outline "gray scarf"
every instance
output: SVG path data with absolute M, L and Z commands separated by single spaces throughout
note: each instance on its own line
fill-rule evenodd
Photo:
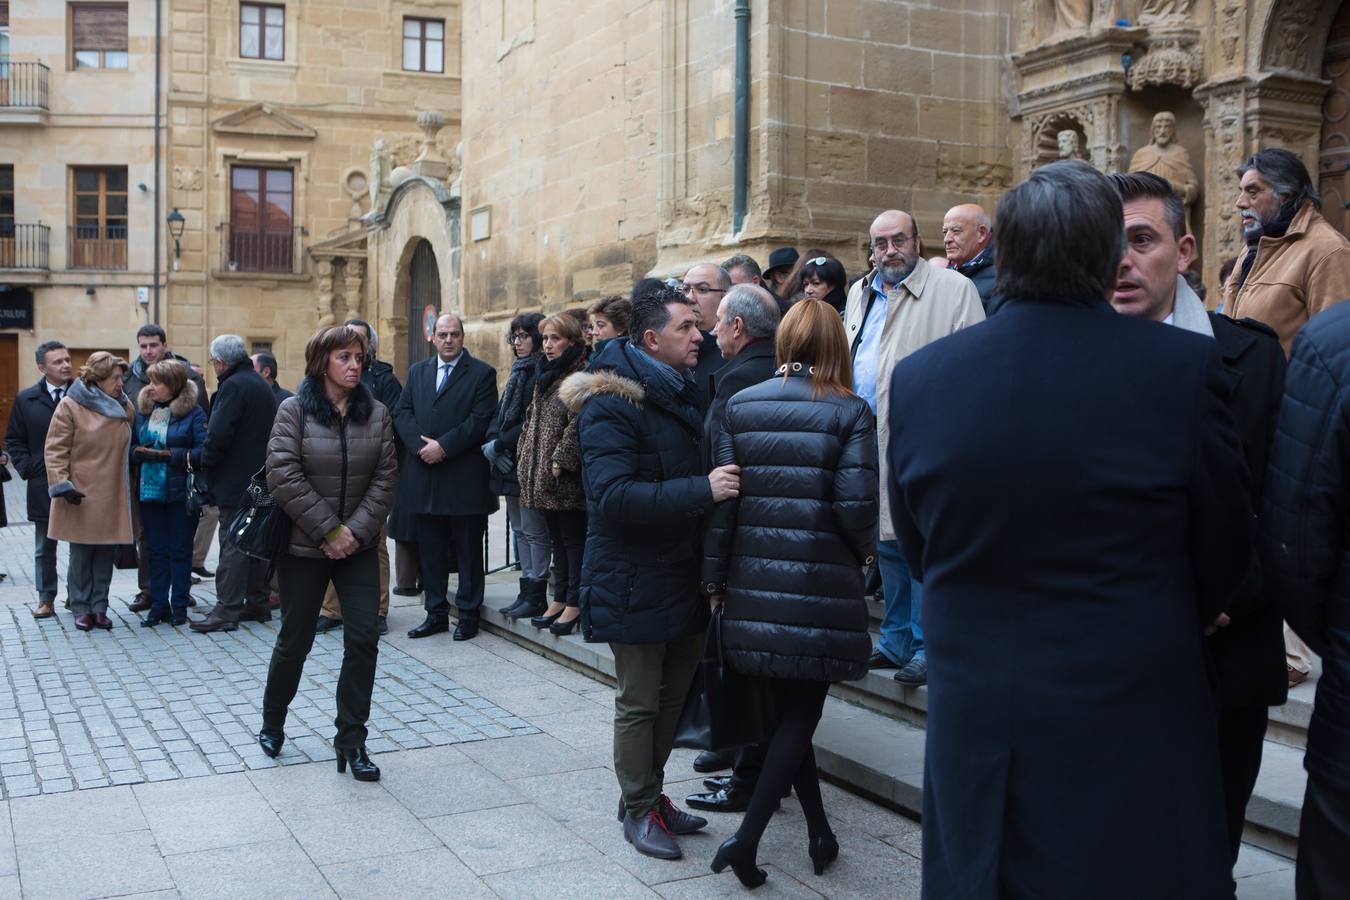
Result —
M 529 397 L 523 389 L 523 385 L 541 354 L 532 354 L 514 360 L 509 378 L 501 398 L 497 425 L 498 433 L 505 430 L 523 419 L 525 406 L 529 401 Z
M 682 373 L 639 348 L 633 347 L 632 357 L 635 359 L 637 367 L 645 380 L 650 379 L 671 399 L 679 395 L 685 388 L 686 380 L 692 380 L 688 372 Z
M 81 379 L 77 378 L 72 382 L 67 396 L 74 402 L 108 418 L 116 418 L 126 419 L 127 411 L 120 401 L 111 397 L 95 386 L 88 386 Z

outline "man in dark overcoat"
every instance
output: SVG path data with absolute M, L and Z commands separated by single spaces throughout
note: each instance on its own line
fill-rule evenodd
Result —
M 401 470 L 396 501 L 417 514 L 417 527 L 426 620 L 408 633 L 410 638 L 421 638 L 449 630 L 449 554 L 453 554 L 457 576 L 455 640 L 469 640 L 478 634 L 479 613 L 484 593 L 483 543 L 488 517 L 499 505 L 489 488 L 490 470 L 480 449 L 497 403 L 496 371 L 486 363 L 476 359 L 465 350 L 463 324 L 458 316 L 446 313 L 437 320 L 432 341 L 437 354 L 412 366 L 394 414 L 396 432 L 407 449 L 405 467 Z
M 1007 300 L 996 317 L 926 346 L 894 367 L 890 397 L 890 510 L 903 553 L 924 585 L 929 684 L 924 789 L 923 895 L 927 898 L 979 897 L 1210 898 L 1232 896 L 1215 718 L 1203 642 L 1248 573 L 1253 543 L 1246 468 L 1227 407 L 1221 363 L 1213 340 L 1116 313 L 1109 304 L 1124 246 L 1122 205 L 1110 180 L 1082 162 L 1066 161 L 1043 166 L 999 202 L 994 241 L 1001 250 L 997 292 Z
M 48 494 L 44 447 L 52 416 L 57 404 L 68 388 L 73 376 L 71 356 L 65 345 L 58 341 L 47 341 L 36 349 L 36 364 L 43 378 L 36 384 L 18 393 L 12 407 L 5 437 L 5 448 L 18 474 L 27 483 L 27 517 L 34 525 L 35 584 L 38 602 L 34 612 L 35 619 L 54 616 L 54 602 L 58 588 L 57 565 L 57 542 L 46 535 L 51 501 Z

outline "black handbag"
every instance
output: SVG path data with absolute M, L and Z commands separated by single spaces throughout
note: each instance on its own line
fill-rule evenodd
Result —
M 238 510 L 228 527 L 228 536 L 239 550 L 250 557 L 275 563 L 284 551 L 288 542 L 292 524 L 290 519 L 271 496 L 266 486 L 266 470 L 264 466 L 251 479 Z
M 771 735 L 773 717 L 772 702 L 767 679 L 735 673 L 725 665 L 721 639 L 722 609 L 720 605 L 711 615 L 702 655 L 676 728 L 674 746 L 699 750 L 722 751 L 762 742 Z
M 135 544 L 130 544 L 126 545 L 117 545 L 114 560 L 114 568 L 117 570 L 130 570 L 139 568 L 139 559 L 137 549 Z
M 185 485 L 185 501 L 186 511 L 190 520 L 194 522 L 201 518 L 205 507 L 214 505 L 214 501 L 210 494 L 205 474 L 199 470 L 193 468 L 190 449 L 186 456 L 187 473 Z

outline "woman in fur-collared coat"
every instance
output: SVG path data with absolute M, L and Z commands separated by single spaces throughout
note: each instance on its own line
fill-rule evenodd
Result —
M 198 404 L 198 390 L 186 367 L 176 361 L 164 360 L 147 367 L 149 381 L 137 398 L 137 413 L 132 436 L 132 463 L 139 469 L 138 494 L 141 521 L 150 568 L 151 609 L 141 624 L 148 628 L 167 620 L 174 625 L 184 624 L 189 598 L 193 542 L 197 521 L 187 510 L 188 470 L 199 466 L 207 429 L 206 415 Z

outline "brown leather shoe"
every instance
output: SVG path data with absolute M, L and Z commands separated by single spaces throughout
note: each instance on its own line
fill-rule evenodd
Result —
M 98 612 L 94 614 L 94 623 L 95 627 L 105 630 L 112 630 L 113 624 L 105 612 Z
M 148 594 L 142 592 L 137 594 L 133 601 L 127 605 L 131 612 L 143 612 L 152 609 L 152 601 Z
M 237 623 L 223 619 L 213 612 L 204 619 L 194 620 L 189 623 L 189 627 L 194 631 L 200 633 L 208 633 L 233 631 L 238 628 Z
M 94 617 L 92 613 L 86 613 L 75 618 L 74 623 L 77 629 L 83 631 L 91 631 L 94 626 Z
M 34 619 L 43 619 L 55 616 L 53 601 L 40 601 L 33 613 Z

